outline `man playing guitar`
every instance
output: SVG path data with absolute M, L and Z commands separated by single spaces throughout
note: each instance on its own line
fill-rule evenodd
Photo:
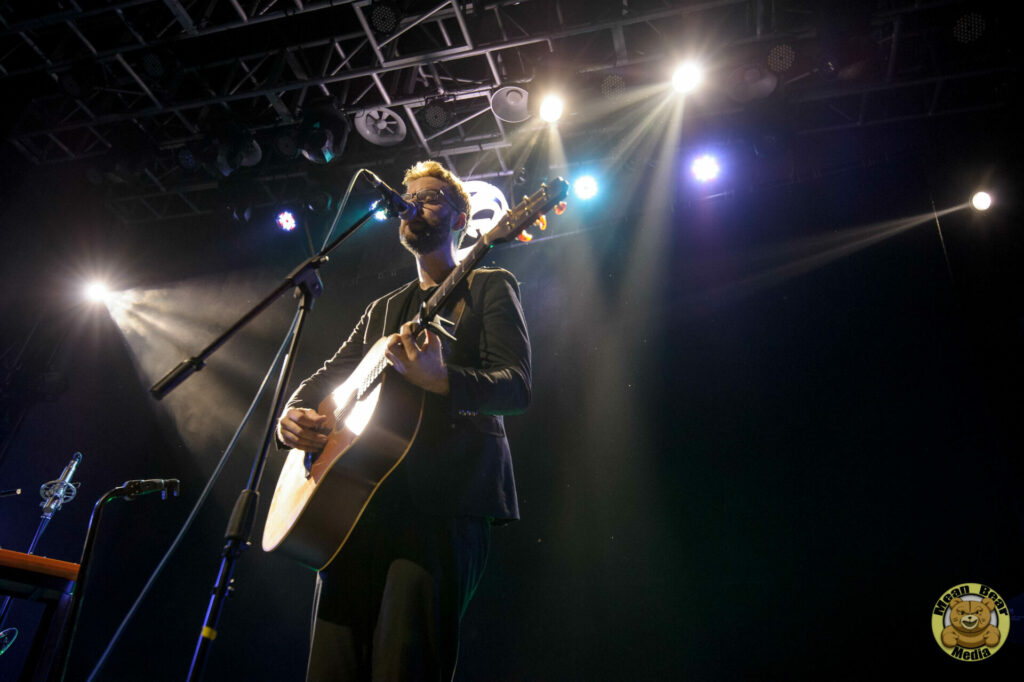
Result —
M 325 446 L 324 417 L 314 408 L 351 373 L 372 344 L 387 335 L 386 360 L 407 382 L 427 392 L 418 432 L 402 463 L 382 482 L 337 556 L 317 576 L 312 643 L 306 679 L 310 682 L 343 681 L 451 680 L 457 662 L 459 622 L 481 576 L 489 547 L 491 525 L 514 521 L 519 515 L 510 453 L 501 415 L 523 412 L 532 394 L 530 345 L 515 278 L 503 269 L 478 269 L 458 286 L 445 316 L 453 318 L 455 341 L 449 343 L 427 329 L 414 338 L 412 320 L 436 287 L 455 267 L 455 236 L 466 225 L 469 199 L 459 180 L 437 162 L 419 162 L 405 174 L 406 199 L 420 209 L 399 224 L 399 237 L 416 261 L 419 278 L 372 302 L 338 352 L 295 391 L 278 423 L 277 435 L 282 445 L 316 454 Z

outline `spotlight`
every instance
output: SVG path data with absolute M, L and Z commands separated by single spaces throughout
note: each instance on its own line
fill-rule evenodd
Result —
M 796 53 L 792 46 L 786 43 L 780 43 L 775 45 L 769 50 L 767 61 L 769 69 L 776 73 L 783 73 L 789 70 L 794 64 L 796 57 Z
M 274 147 L 276 151 L 283 159 L 290 160 L 296 159 L 300 154 L 300 149 L 297 130 L 284 130 L 277 133 L 274 138 Z
M 375 212 L 374 217 L 379 221 L 384 221 L 388 219 L 387 212 L 385 208 L 381 208 Z
M 625 80 L 619 74 L 608 74 L 602 81 L 600 85 L 601 92 L 604 97 L 611 99 L 619 98 L 624 94 L 626 85 Z
M 692 92 L 700 85 L 703 80 L 703 70 L 694 62 L 685 62 L 676 68 L 672 76 L 672 85 L 676 91 L 684 94 Z
M 373 0 L 369 8 L 370 18 L 370 26 L 379 34 L 386 36 L 392 34 L 398 27 L 402 16 L 400 11 L 396 4 L 387 0 Z
M 296 228 L 297 222 L 295 215 L 291 210 L 283 210 L 276 216 L 276 223 L 282 230 L 290 232 Z
M 720 172 L 720 167 L 718 161 L 711 155 L 705 154 L 695 159 L 691 166 L 691 172 L 696 180 L 703 183 L 709 182 L 717 178 Z
M 991 195 L 982 191 L 974 194 L 971 200 L 971 203 L 974 208 L 979 211 L 984 211 L 990 208 L 992 201 Z
M 237 123 L 228 123 L 216 135 L 216 168 L 223 177 L 227 177 L 241 167 L 251 167 L 257 165 L 262 159 L 262 150 L 252 133 Z
M 199 167 L 200 163 L 195 152 L 187 145 L 177 149 L 176 154 L 176 158 L 179 165 L 183 170 L 190 172 L 195 170 Z
M 350 126 L 349 121 L 329 100 L 311 104 L 304 114 L 296 140 L 299 154 L 312 163 L 322 165 L 329 163 L 344 152 L 347 142 Z M 279 140 L 278 150 L 284 155 L 292 152 L 288 140 Z
M 323 215 L 331 210 L 333 203 L 333 198 L 330 193 L 324 190 L 314 189 L 306 195 L 304 203 L 307 210 L 316 215 Z
M 427 105 L 423 110 L 424 117 L 428 125 L 435 130 L 440 130 L 444 128 L 452 117 L 447 108 L 442 103 L 434 101 Z
M 577 179 L 574 184 L 574 191 L 577 197 L 582 200 L 588 200 L 596 196 L 599 188 L 596 180 L 593 176 L 587 175 Z
M 969 12 L 958 18 L 953 27 L 953 34 L 956 41 L 962 44 L 967 44 L 975 42 L 981 38 L 984 34 L 986 29 L 985 17 L 975 12 Z
M 556 122 L 562 115 L 564 107 L 564 101 L 559 95 L 549 94 L 544 97 L 540 105 L 539 114 L 542 120 L 551 123 Z
M 164 76 L 166 69 L 163 62 L 160 57 L 156 52 L 146 52 L 142 58 L 142 64 L 143 70 L 151 79 L 158 79 Z
M 242 205 L 232 205 L 228 207 L 231 212 L 231 216 L 236 222 L 247 223 L 251 220 L 252 214 L 252 206 L 248 204 L 244 204 Z
M 241 223 L 247 223 L 251 220 L 254 208 L 258 199 L 254 188 L 250 183 L 239 180 L 227 180 L 220 183 L 220 196 L 226 215 L 231 217 L 235 221 Z
M 768 97 L 775 91 L 779 80 L 777 75 L 769 70 L 763 69 L 760 65 L 751 63 L 742 65 L 733 70 L 726 79 L 726 88 L 729 95 L 733 100 L 741 104 Z
M 494 92 L 490 98 L 490 105 L 494 116 L 502 121 L 513 123 L 518 123 L 526 120 L 530 117 L 529 106 L 529 94 L 525 89 L 514 86 L 505 86 Z
M 139 67 L 149 83 L 159 90 L 169 93 L 177 89 L 183 75 L 181 64 L 174 54 L 163 48 L 156 48 L 145 52 L 141 56 Z
M 99 280 L 90 282 L 84 287 L 83 294 L 86 300 L 92 303 L 106 303 L 110 298 L 112 293 L 107 285 Z
M 318 164 L 328 164 L 335 156 L 335 148 L 333 132 L 329 129 L 325 128 L 315 128 L 307 133 L 303 141 L 300 152 L 303 157 L 312 162 Z

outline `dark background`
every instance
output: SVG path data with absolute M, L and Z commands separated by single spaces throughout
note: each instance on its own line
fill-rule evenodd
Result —
M 945 679 L 968 670 L 939 651 L 930 631 L 931 605 L 953 585 L 982 581 L 1019 604 L 1024 584 L 1020 392 L 1024 319 L 1018 116 L 1012 108 L 802 140 L 803 157 L 827 145 L 875 150 L 774 183 L 734 184 L 711 196 L 689 191 L 683 166 L 611 162 L 593 202 L 575 201 L 535 243 L 501 246 L 487 262 L 511 269 L 519 278 L 534 350 L 534 401 L 526 415 L 508 418 L 523 519 L 496 532 L 487 574 L 465 618 L 458 680 L 518 681 L 888 677 L 896 665 Z M 32 167 L 7 148 L 3 153 L 3 349 L 16 353 L 40 318 L 22 363 L 30 369 L 58 368 L 68 387 L 48 402 L 23 385 L 6 406 L 8 421 L 25 412 L 0 463 L 0 488 L 24 487 L 25 495 L 0 500 L 0 546 L 26 550 L 39 518 L 35 486 L 56 477 L 74 451 L 84 453 L 78 497 L 56 515 L 36 552 L 77 562 L 93 502 L 106 490 L 129 478 L 178 477 L 183 495 L 165 503 L 155 496 L 111 504 L 105 516 L 67 679 L 84 680 L 199 496 L 287 328 L 292 308 L 287 296 L 162 403 L 148 396 L 149 383 L 212 339 L 305 256 L 305 235 L 279 233 L 263 215 L 244 225 L 212 219 L 129 227 L 112 219 L 76 168 Z M 104 667 L 100 680 L 183 679 L 203 618 L 228 514 L 246 478 L 268 408 L 264 400 L 209 499 Z M 257 546 L 242 557 L 209 662 L 207 679 L 303 679 L 314 574 Z M 322 270 L 326 289 L 306 330 L 295 374 L 311 373 L 347 333 L 368 301 L 415 276 L 390 223 L 372 223 Z M 151 310 L 168 328 L 125 334 L 106 312 L 75 303 L 78 282 L 101 269 L 134 291 L 164 291 Z M 8 620 L 23 636 L 0 661 L 0 678 L 14 680 L 38 614 L 35 605 L 18 602 Z M 1015 620 L 1010 642 L 980 669 L 996 675 L 1020 666 L 1022 624 Z M 987 182 L 998 203 L 985 215 L 960 207 L 970 193 Z M 282 457 L 273 452 L 265 474 L 259 532 Z

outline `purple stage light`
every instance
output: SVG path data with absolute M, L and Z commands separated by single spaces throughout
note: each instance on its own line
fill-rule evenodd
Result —
M 694 177 L 697 181 L 705 183 L 713 180 L 719 176 L 720 168 L 718 161 L 711 155 L 705 154 L 695 159 L 690 167 Z

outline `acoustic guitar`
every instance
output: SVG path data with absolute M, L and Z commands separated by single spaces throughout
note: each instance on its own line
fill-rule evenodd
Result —
M 281 471 L 267 517 L 262 540 L 263 550 L 279 552 L 317 571 L 326 568 L 342 548 L 380 485 L 403 460 L 418 432 L 424 404 L 425 391 L 408 383 L 389 366 L 385 357 L 386 336 L 373 344 L 350 376 L 321 402 L 317 411 L 326 418 L 327 442 L 318 454 L 291 449 Z M 457 287 L 494 244 L 513 239 L 562 201 L 568 193 L 568 183 L 557 177 L 507 212 L 492 229 L 480 238 L 422 307 L 414 323 L 414 336 L 427 327 L 445 333 L 434 319 Z

